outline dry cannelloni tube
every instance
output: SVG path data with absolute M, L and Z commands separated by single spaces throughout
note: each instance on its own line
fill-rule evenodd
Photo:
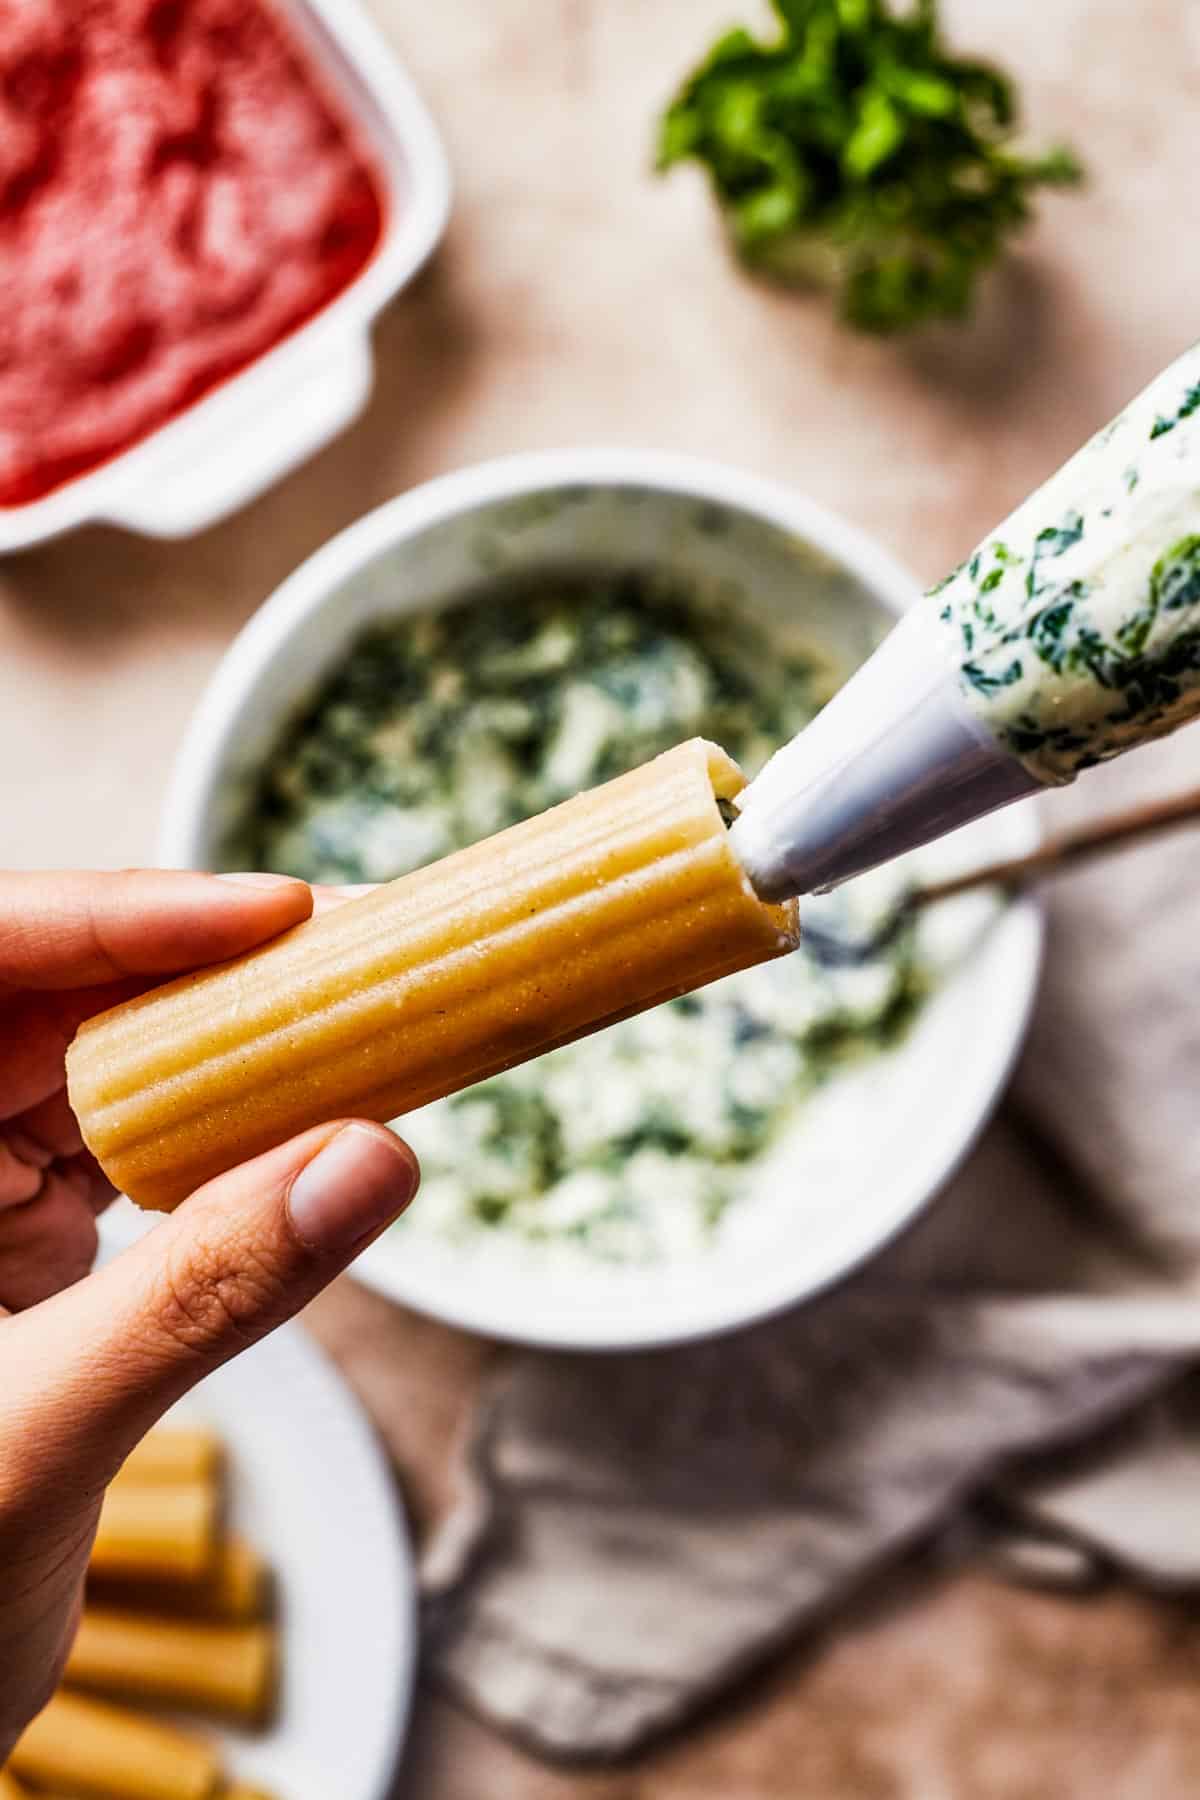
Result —
M 185 1485 L 144 1486 L 120 1481 L 107 1490 L 90 1562 L 90 1573 L 104 1579 L 191 1583 L 214 1578 L 219 1553 L 219 1497 L 215 1483 L 192 1482 Z
M 269 1613 L 271 1602 L 271 1571 L 265 1560 L 246 1540 L 236 1536 L 219 1543 L 211 1566 L 204 1568 L 196 1579 L 152 1577 L 133 1569 L 89 1568 L 89 1592 L 99 1601 L 125 1608 L 233 1624 L 257 1621 Z
M 4 1768 L 0 1766 L 0 1800 L 28 1800 L 27 1790 L 19 1785 L 15 1777 Z
M 85 1687 L 120 1700 L 169 1704 L 247 1722 L 261 1721 L 269 1711 L 274 1694 L 278 1662 L 275 1632 L 264 1625 L 229 1626 L 185 1621 L 89 1606 L 85 1608 L 63 1677 L 68 1685 Z
M 256 1549 L 244 1539 L 235 1536 L 221 1544 L 213 1570 L 186 1598 L 186 1608 L 197 1615 L 232 1623 L 247 1622 L 261 1618 L 271 1609 L 272 1579 L 269 1565 Z
M 131 1482 L 138 1485 L 205 1483 L 215 1482 L 221 1474 L 223 1459 L 222 1445 L 215 1433 L 201 1426 L 187 1427 L 173 1426 L 152 1430 L 131 1453 L 115 1477 L 115 1483 Z
M 97 1800 L 213 1800 L 220 1791 L 221 1773 L 218 1758 L 209 1746 L 155 1721 L 81 1696 L 60 1692 L 27 1728 L 12 1752 L 11 1764 L 18 1777 L 43 1788 Z
M 720 750 L 698 738 L 595 790 L 299 926 L 271 945 L 141 996 L 84 1024 L 68 1054 L 69 1093 L 87 1143 L 114 1184 L 143 1206 L 169 1211 L 197 1185 L 313 1124 L 349 1113 L 385 1121 L 623 1017 L 795 948 L 796 909 L 760 902 L 731 849 L 721 808 L 745 785 L 737 766 Z

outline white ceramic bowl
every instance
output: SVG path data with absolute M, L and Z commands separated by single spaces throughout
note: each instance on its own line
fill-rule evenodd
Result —
M 128 450 L 34 503 L 0 510 L 0 553 L 32 545 L 89 521 L 104 521 L 160 538 L 179 538 L 200 530 L 237 509 L 329 442 L 358 416 L 369 397 L 373 375 L 370 329 L 376 316 L 421 267 L 443 234 L 450 203 L 449 165 L 431 116 L 389 47 L 357 0 L 279 0 L 289 26 L 365 138 L 391 201 L 384 239 L 366 268 L 333 302 L 274 348 Z
M 170 788 L 161 842 L 164 863 L 218 867 L 241 792 L 289 717 L 368 621 L 474 596 L 485 604 L 495 574 L 605 565 L 664 568 L 802 635 L 850 672 L 917 590 L 905 571 L 861 533 L 778 485 L 721 466 L 652 453 L 600 449 L 519 456 L 438 479 L 388 504 L 336 538 L 298 570 L 251 620 L 216 672 L 189 729 Z M 869 1257 L 918 1214 L 968 1149 L 999 1095 L 1021 1040 L 1037 979 L 1041 928 L 1038 910 L 1024 903 L 969 925 L 971 951 L 928 1002 L 902 1047 L 837 1080 L 804 1107 L 757 1169 L 752 1193 L 731 1208 L 717 1248 L 702 1258 L 627 1270 L 571 1256 L 539 1258 L 492 1231 L 466 1247 L 420 1229 L 418 1212 L 359 1259 L 359 1277 L 411 1306 L 483 1333 L 528 1343 L 598 1349 L 664 1344 L 734 1328 L 809 1297 Z M 1036 821 L 1020 807 L 972 827 L 937 853 L 951 862 L 1026 851 L 1037 841 Z

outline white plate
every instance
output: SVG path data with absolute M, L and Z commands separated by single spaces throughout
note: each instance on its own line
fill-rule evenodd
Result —
M 301 1325 L 288 1325 L 211 1376 L 169 1416 L 213 1425 L 230 1451 L 232 1523 L 263 1551 L 276 1571 L 281 1612 L 283 1679 L 279 1713 L 265 1733 L 217 1732 L 232 1773 L 261 1784 L 280 1800 L 383 1800 L 390 1790 L 406 1728 L 416 1662 L 415 1579 L 398 1489 L 371 1424 L 347 1385 Z M 124 1201 L 103 1221 L 102 1244 L 110 1254 L 148 1226 Z
M 248 624 L 220 665 L 189 728 L 168 796 L 159 851 L 168 866 L 221 866 L 221 845 L 246 787 L 286 721 L 367 623 L 467 597 L 488 605 L 497 575 L 602 565 L 662 569 L 815 645 L 849 672 L 919 591 L 910 576 L 863 533 L 778 484 L 727 467 L 667 454 L 616 449 L 541 453 L 506 459 L 433 481 L 381 508 L 333 540 L 297 571 Z M 529 1255 L 498 1230 L 463 1246 L 421 1230 L 420 1197 L 407 1220 L 372 1246 L 355 1267 L 359 1278 L 413 1307 L 485 1334 L 533 1344 L 584 1349 L 647 1347 L 730 1330 L 812 1296 L 872 1255 L 918 1215 L 969 1149 L 1003 1088 L 1025 1028 L 1038 974 L 1042 925 L 1035 905 L 1008 908 L 932 1000 L 901 1047 L 805 1107 L 761 1167 L 757 1194 L 734 1206 L 717 1252 L 650 1269 L 616 1270 L 578 1255 Z M 1038 842 L 1037 821 L 1027 805 L 996 815 L 935 851 L 937 861 L 1020 855 Z

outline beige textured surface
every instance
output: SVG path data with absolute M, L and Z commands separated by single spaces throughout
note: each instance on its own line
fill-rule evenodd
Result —
M 1200 240 L 1192 227 L 1200 20 L 1177 0 L 952 0 L 945 10 L 964 46 L 996 53 L 1025 73 L 1031 125 L 1073 137 L 1093 171 L 1089 194 L 1048 201 L 1042 225 L 970 331 L 890 348 L 839 334 L 821 304 L 785 299 L 747 284 L 723 263 L 701 185 L 686 173 L 660 185 L 645 175 L 649 118 L 713 28 L 754 10 L 748 0 L 449 0 L 431 13 L 411 0 L 373 0 L 444 124 L 459 176 L 456 216 L 441 260 L 380 327 L 380 378 L 370 413 L 349 436 L 237 519 L 184 546 L 146 544 L 96 529 L 0 566 L 0 802 L 6 863 L 117 864 L 149 857 L 162 783 L 187 710 L 231 633 L 298 559 L 368 506 L 431 473 L 507 449 L 603 440 L 659 444 L 725 457 L 790 480 L 869 527 L 925 577 L 937 574 L 1195 332 Z M 581 1778 L 540 1769 L 440 1703 L 424 1700 L 403 1800 L 996 1800 L 1182 1800 L 1200 1790 L 1200 1627 L 1184 1612 L 1116 1596 L 1085 1602 L 1019 1594 L 974 1577 L 899 1593 L 815 1654 L 797 1655 L 697 1735 L 630 1772 Z M 443 1501 L 450 1444 L 488 1351 L 343 1286 L 314 1317 L 377 1410 L 423 1517 Z

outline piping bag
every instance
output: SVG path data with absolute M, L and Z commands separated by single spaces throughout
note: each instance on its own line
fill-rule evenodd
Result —
M 970 558 L 913 608 L 807 728 L 777 753 L 738 798 L 729 840 L 757 893 L 769 901 L 821 892 L 1015 801 L 1073 780 L 1082 770 L 1175 729 L 1200 714 L 1200 350 L 1197 346 L 1172 365 L 979 545 Z

